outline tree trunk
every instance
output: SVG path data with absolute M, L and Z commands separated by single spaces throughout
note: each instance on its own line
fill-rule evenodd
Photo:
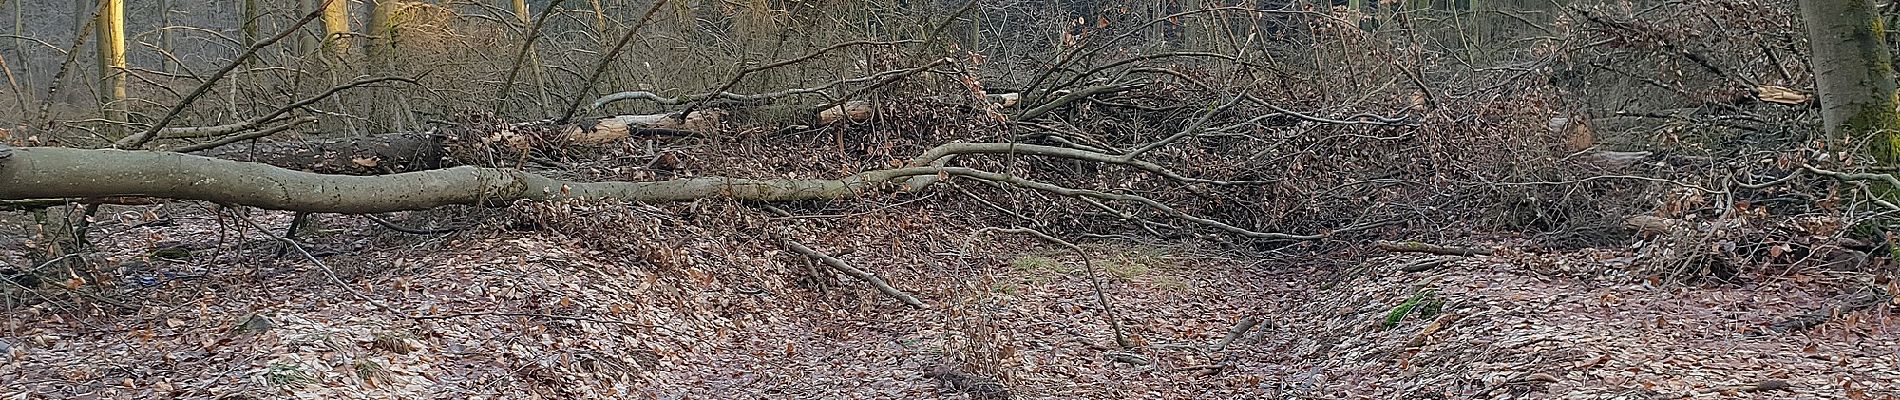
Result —
M 93 7 L 96 3 L 92 0 L 74 0 L 73 19 L 73 30 L 78 37 L 80 32 L 84 30 L 88 21 L 93 17 Z
M 511 4 L 524 32 L 523 44 L 526 48 L 522 50 L 528 57 L 528 65 L 515 68 L 527 68 L 531 70 L 536 82 L 535 91 L 540 101 L 536 104 L 543 105 L 543 113 L 547 112 L 544 105 L 554 104 L 548 95 L 546 78 L 537 52 L 533 43 L 536 32 L 532 28 L 533 20 L 531 10 L 525 0 L 512 0 Z M 550 9 L 543 12 L 554 12 Z
M 253 46 L 259 39 L 259 13 L 257 0 L 243 0 L 241 14 L 243 19 L 241 27 L 243 36 L 243 44 L 247 47 Z
M 125 130 L 123 125 L 117 125 L 128 122 L 126 95 L 126 65 L 123 23 L 123 0 L 102 0 L 102 4 L 95 23 L 97 47 L 98 71 L 100 78 L 99 99 L 101 108 L 109 125 L 105 132 L 114 137 L 123 136 Z
M 320 45 L 321 41 L 317 36 L 304 33 L 299 33 L 296 48 L 298 56 L 306 56 L 314 53 Z M 321 5 L 321 0 L 297 0 L 295 15 L 305 15 L 315 10 L 317 6 Z
M 370 0 L 370 16 L 366 32 L 369 38 L 365 47 L 366 64 L 371 75 L 382 76 L 397 75 L 396 58 L 400 51 L 400 30 L 399 12 L 404 2 L 397 0 Z M 391 88 L 370 88 L 371 107 L 365 112 L 372 128 L 378 131 L 402 131 L 406 128 L 404 119 L 407 109 L 406 99 Z
M 577 182 L 557 180 L 524 171 L 466 166 L 377 176 L 326 175 L 285 169 L 264 164 L 165 152 L 32 147 L 11 149 L 10 156 L 0 159 L 0 200 L 139 196 L 208 201 L 288 211 L 359 214 L 428 209 L 442 206 L 506 204 L 515 200 L 610 199 L 647 202 L 687 201 L 710 198 L 727 198 L 761 201 L 795 201 L 845 198 L 911 176 L 935 174 L 946 171 L 939 168 L 902 168 L 870 171 L 835 180 L 813 179 L 760 180 L 717 177 L 648 182 Z
M 1885 34 L 1883 23 L 1871 0 L 1805 0 L 1801 2 L 1802 15 L 1808 27 L 1812 49 L 1811 68 L 1815 72 L 1825 128 L 1832 137 L 1843 139 L 1850 143 L 1868 143 L 1867 151 L 1882 165 L 1900 165 L 1900 113 L 1896 113 L 1896 89 L 1890 52 L 1882 41 Z
M 324 11 L 321 18 L 323 26 L 324 38 L 321 45 L 332 61 L 338 61 L 346 59 L 351 46 L 350 41 L 348 6 L 349 0 L 315 0 L 321 3 Z
M 161 71 L 168 73 L 176 73 L 179 69 L 176 60 L 176 55 L 172 53 L 175 47 L 175 40 L 172 28 L 174 23 L 173 18 L 173 9 L 175 4 L 173 0 L 160 0 L 158 6 L 162 25 L 159 31 L 159 41 L 158 46 L 161 51 Z
M 365 31 L 368 38 L 365 48 L 365 54 L 372 73 L 386 73 L 396 48 L 395 12 L 400 3 L 396 0 L 370 0 L 370 17 Z
M 20 64 L 18 81 L 23 85 L 33 85 L 36 67 L 35 63 L 27 56 L 26 37 L 24 18 L 25 1 L 13 1 L 12 5 L 13 13 L 13 35 L 11 49 Z M 24 92 L 19 95 L 24 96 Z M 20 106 L 24 108 L 25 104 Z

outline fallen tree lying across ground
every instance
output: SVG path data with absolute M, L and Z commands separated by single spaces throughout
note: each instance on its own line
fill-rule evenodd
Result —
M 374 176 L 325 175 L 262 164 L 176 153 L 103 149 L 91 150 L 52 147 L 0 148 L 0 200 L 144 196 L 220 203 L 299 212 L 362 214 L 427 209 L 451 205 L 497 205 L 519 200 L 607 199 L 642 202 L 665 202 L 717 198 L 760 201 L 793 201 L 849 198 L 872 190 L 911 190 L 923 187 L 901 184 L 907 178 L 925 176 L 970 178 L 1075 198 L 1136 203 L 1164 214 L 1243 236 L 1261 239 L 1313 240 L 1325 235 L 1297 235 L 1256 231 L 1193 215 L 1140 195 L 1072 188 L 979 169 L 942 165 L 950 155 L 995 153 L 1039 155 L 1131 166 L 1175 179 L 1191 181 L 1157 165 L 1135 160 L 1131 154 L 1118 156 L 1072 149 L 1038 151 L 1042 146 L 987 143 L 952 143 L 938 147 L 906 166 L 866 171 L 837 179 L 790 179 L 768 180 L 721 177 L 709 177 L 647 182 L 579 182 L 556 179 L 520 170 L 466 166 Z

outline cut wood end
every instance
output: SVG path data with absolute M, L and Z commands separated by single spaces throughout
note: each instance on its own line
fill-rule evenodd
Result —
M 1644 215 L 1628 217 L 1625 222 L 1625 226 L 1631 229 L 1635 230 L 1644 235 L 1652 235 L 1668 233 L 1673 231 L 1683 222 L 1678 220 L 1666 218 Z
M 844 104 L 826 109 L 819 113 L 819 121 L 823 124 L 832 124 L 838 122 L 849 120 L 851 122 L 861 122 L 869 119 L 872 113 L 872 107 L 868 101 L 851 101 Z

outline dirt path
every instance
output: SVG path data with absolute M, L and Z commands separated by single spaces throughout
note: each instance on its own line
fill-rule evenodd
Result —
M 235 252 L 200 262 L 153 262 L 108 292 L 148 306 L 115 314 L 49 300 L 8 310 L 0 398 L 759 398 L 980 398 L 989 382 L 1001 380 L 1016 398 L 1423 398 L 1761 398 L 1890 399 L 1900 395 L 1900 336 L 1890 307 L 1848 315 L 1799 333 L 1768 333 L 1770 324 L 1835 301 L 1841 283 L 1797 273 L 1755 284 L 1657 288 L 1617 279 L 1590 280 L 1609 256 L 1586 252 L 1533 260 L 1471 259 L 1415 275 L 1391 270 L 1401 259 L 1372 261 L 1363 272 L 1266 267 L 1169 248 L 1093 247 L 1090 255 L 1138 351 L 1120 351 L 1075 255 L 1013 251 L 974 271 L 937 266 L 879 266 L 879 273 L 930 302 L 936 310 L 912 311 L 850 280 L 812 281 L 796 258 L 734 249 L 759 244 L 717 235 L 679 241 L 677 254 L 606 254 L 574 239 L 529 232 L 444 242 L 422 251 L 375 250 L 325 258 L 325 265 Z M 945 379 L 926 375 L 950 358 L 974 356 L 993 370 L 947 375 L 966 391 L 941 391 Z M 1205 350 L 1247 315 L 1265 321 L 1221 353 Z M 1387 326 L 1392 309 L 1414 297 L 1443 300 L 1433 316 L 1423 307 Z M 182 227 L 152 231 L 180 241 L 206 240 Z M 348 249 L 353 233 L 329 239 Z

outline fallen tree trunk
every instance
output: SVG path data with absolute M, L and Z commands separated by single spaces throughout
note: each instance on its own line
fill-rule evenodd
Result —
M 163 152 L 30 147 L 12 149 L 9 157 L 0 160 L 0 200 L 142 196 L 207 201 L 289 211 L 357 214 L 429 209 L 449 205 L 505 204 L 514 200 L 609 199 L 648 202 L 686 201 L 707 198 L 730 198 L 765 201 L 787 201 L 843 198 L 904 177 L 945 172 L 944 168 L 904 168 L 870 171 L 835 180 L 813 179 L 761 180 L 713 177 L 651 182 L 577 182 L 558 180 L 522 171 L 468 166 L 376 176 L 329 175 L 291 170 L 265 164 Z
M 665 202 L 720 198 L 756 201 L 830 200 L 851 197 L 873 190 L 917 191 L 899 182 L 913 176 L 938 175 L 975 179 L 1089 201 L 1131 202 L 1163 214 L 1250 238 L 1276 240 L 1318 240 L 1329 234 L 1302 235 L 1256 231 L 1188 213 L 1144 196 L 1067 187 L 1012 175 L 963 167 L 915 166 L 865 171 L 838 179 L 795 179 L 763 180 L 716 177 L 647 182 L 582 182 L 558 180 L 525 171 L 467 166 L 378 176 L 328 175 L 292 170 L 264 164 L 165 152 L 78 149 L 47 147 L 8 149 L 0 145 L 0 200 L 141 196 L 205 201 L 287 211 L 356 214 L 428 209 L 448 205 L 500 205 L 519 200 L 607 199 L 638 202 Z

